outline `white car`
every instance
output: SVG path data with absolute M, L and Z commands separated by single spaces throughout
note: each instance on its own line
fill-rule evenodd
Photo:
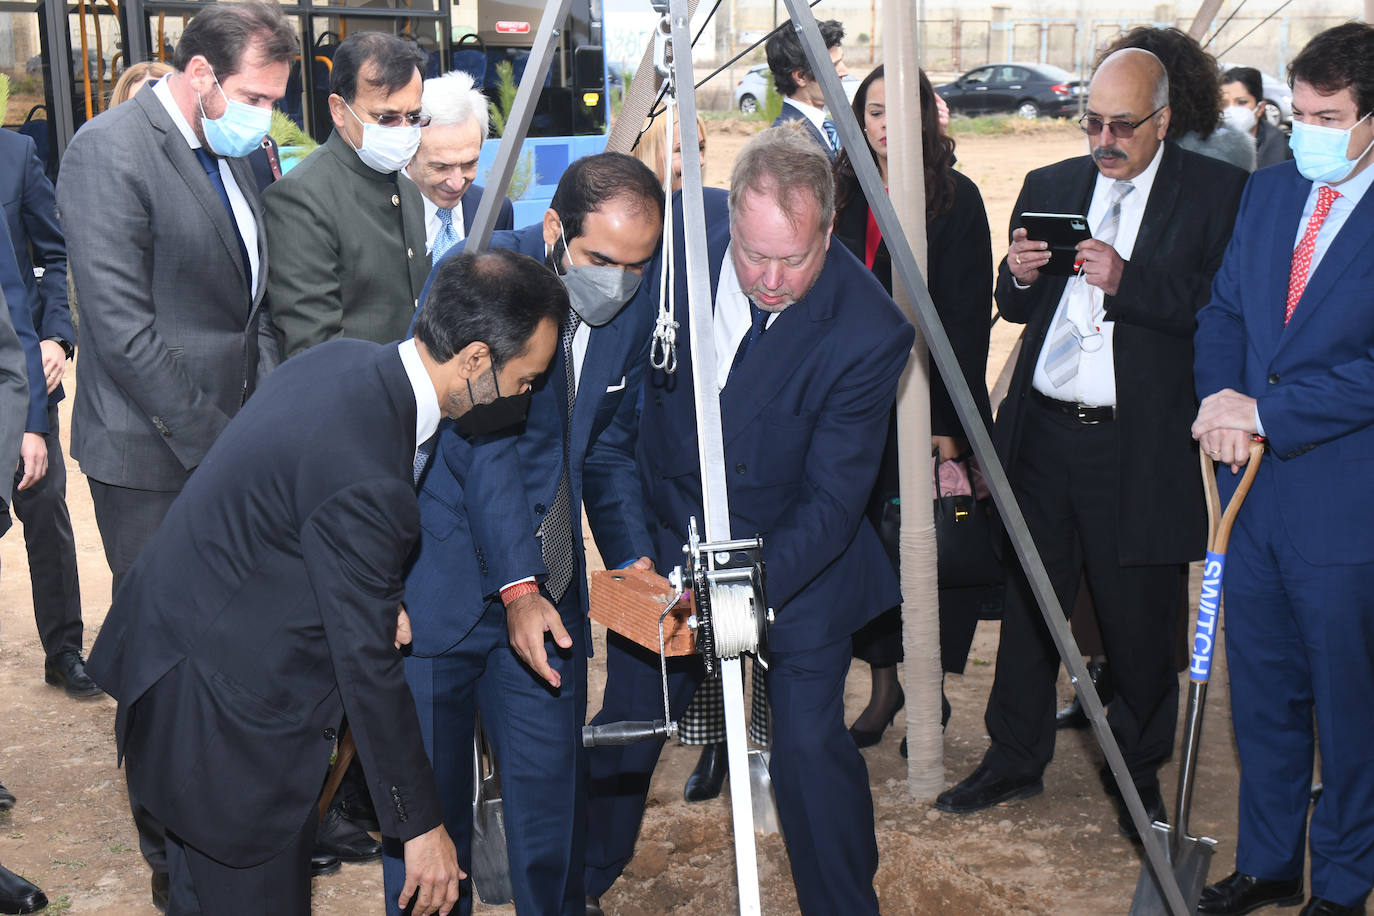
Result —
M 738 82 L 734 92 L 734 106 L 741 114 L 753 115 L 765 101 L 768 85 L 772 79 L 767 64 L 759 64 L 750 68 Z M 861 81 L 853 76 L 844 76 L 841 81 L 847 98 L 852 102 Z

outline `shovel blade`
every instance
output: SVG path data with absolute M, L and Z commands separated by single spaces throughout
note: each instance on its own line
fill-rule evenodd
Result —
M 474 812 L 470 875 L 477 895 L 485 905 L 502 905 L 513 903 L 513 891 L 509 865 L 502 798 L 489 798 L 481 801 Z
M 767 834 L 779 834 L 780 830 L 776 805 L 769 772 L 769 751 L 750 749 L 748 756 L 748 765 L 754 825 L 756 832 Z
M 1206 837 L 1199 838 L 1184 836 L 1176 841 L 1173 828 L 1156 820 L 1151 827 L 1161 837 L 1168 852 L 1174 880 L 1178 883 L 1189 912 L 1194 913 L 1206 881 L 1216 841 Z M 1146 861 L 1142 866 L 1129 912 L 1130 916 L 1171 916 L 1164 895 L 1154 874 Z

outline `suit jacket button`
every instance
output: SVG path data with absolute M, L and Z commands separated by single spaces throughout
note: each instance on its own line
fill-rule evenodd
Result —
M 670 525 L 668 521 L 664 520 L 660 522 L 660 527 L 665 530 L 669 530 Z
M 1275 373 L 1268 374 L 1267 380 L 1268 384 L 1275 385 L 1279 383 L 1280 379 L 1279 375 Z
M 407 248 L 407 255 L 408 259 L 413 259 L 414 256 L 412 248 Z
M 546 506 L 541 503 L 537 503 L 533 506 L 536 513 L 542 515 L 546 512 Z
M 391 196 L 391 201 L 394 207 L 399 207 L 400 203 L 399 197 L 396 193 Z
M 747 467 L 745 463 L 737 463 L 735 467 L 735 471 L 739 474 L 743 474 L 746 473 Z
M 329 741 L 335 740 L 337 733 L 335 729 L 330 727 L 323 730 L 323 736 L 324 740 Z

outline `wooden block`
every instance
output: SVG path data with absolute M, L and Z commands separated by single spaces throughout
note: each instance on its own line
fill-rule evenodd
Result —
M 659 650 L 658 619 L 674 594 L 661 578 L 647 571 L 628 569 L 592 571 L 589 584 L 591 619 L 657 654 Z M 689 591 L 664 620 L 664 651 L 667 656 L 689 655 L 695 650 L 695 635 L 686 622 L 692 613 L 691 595 Z

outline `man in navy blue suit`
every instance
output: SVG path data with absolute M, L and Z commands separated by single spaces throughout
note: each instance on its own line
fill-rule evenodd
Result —
M 636 296 L 642 271 L 657 249 L 663 212 L 662 188 L 645 165 L 624 154 L 604 153 L 577 160 L 564 172 L 543 222 L 517 231 L 495 233 L 491 247 L 512 249 L 542 261 L 561 277 L 572 302 L 549 375 L 534 390 L 524 431 L 476 446 L 449 432 L 442 432 L 419 493 L 423 534 L 408 577 L 406 599 L 415 640 L 406 670 L 460 863 L 470 862 L 474 714 L 478 712 L 499 761 L 514 901 L 521 912 L 581 914 L 583 907 L 580 729 L 586 717 L 586 657 L 590 646 L 581 515 L 584 504 L 599 551 L 608 565 L 653 568 L 634 455 L 636 398 L 647 362 L 655 311 L 647 296 Z M 388 854 L 384 860 L 389 902 L 400 877 L 399 860 Z M 461 912 L 471 908 L 471 889 L 465 886 Z
M 654 371 L 646 381 L 638 450 L 640 478 L 658 569 L 679 565 L 689 518 L 703 515 L 692 374 L 706 373 L 720 396 L 732 535 L 763 537 L 769 603 L 777 615 L 768 635 L 772 653 L 767 683 L 773 715 L 771 774 L 799 900 L 803 913 L 878 913 L 873 881 L 878 862 L 867 770 L 843 720 L 843 688 L 854 630 L 901 600 L 896 577 L 863 510 L 876 477 L 898 380 L 915 334 L 872 274 L 843 246 L 829 244 L 834 202 L 829 163 L 812 142 L 793 130 L 773 128 L 750 140 L 735 162 L 726 215 L 723 194 L 707 192 L 707 244 L 714 304 L 715 365 L 693 365 L 687 327 L 678 329 L 679 361 L 675 375 Z M 587 894 L 598 899 L 618 877 L 632 856 L 650 778 L 663 742 L 655 741 L 589 751 Z M 595 723 L 658 718 L 662 710 L 657 657 L 611 633 L 607 642 L 605 699 Z M 672 713 L 679 717 L 703 671 L 698 658 L 676 663 L 669 677 Z M 686 266 L 681 241 L 673 253 L 678 302 L 686 301 Z M 589 900 L 588 912 L 599 912 L 599 900 Z
M 57 404 L 65 397 L 61 383 L 77 341 L 68 303 L 66 246 L 57 215 L 54 187 L 45 174 L 31 138 L 9 131 L 0 131 L 0 195 L 17 266 L 27 292 L 42 365 L 47 426 L 43 436 L 48 472 L 30 486 L 13 491 L 13 505 L 23 525 L 32 586 L 35 617 L 46 658 L 45 677 L 48 683 L 63 687 L 71 696 L 84 697 L 98 695 L 99 689 L 86 674 L 81 654 L 83 633 L 79 587 L 73 535 L 65 498 L 66 474 L 59 437 Z M 35 279 L 34 267 L 43 268 L 42 280 Z M 37 440 L 29 440 L 30 452 L 37 451 Z
M 425 217 L 426 247 L 435 262 L 466 237 L 468 224 L 472 224 L 485 189 L 473 183 L 483 143 L 489 128 L 489 102 L 467 73 L 455 70 L 441 76 L 424 80 L 422 95 L 422 114 L 431 120 L 421 131 L 421 143 L 414 159 L 404 171 L 421 192 Z M 513 229 L 513 205 L 507 197 L 502 202 L 495 226 L 496 231 Z
M 1310 838 L 1311 894 L 1303 915 L 1363 914 L 1374 877 L 1374 605 L 1374 542 L 1368 534 L 1374 496 L 1367 477 L 1374 454 L 1374 193 L 1374 26 L 1350 22 L 1317 35 L 1292 62 L 1294 159 L 1252 175 L 1209 304 L 1197 316 L 1195 380 L 1201 403 L 1192 431 L 1208 454 L 1226 466 L 1218 473 L 1223 499 L 1233 492 L 1253 434 L 1267 436 L 1269 449 L 1232 534 L 1225 577 L 1227 655 L 1235 736 L 1241 764 L 1236 872 L 1203 891 L 1199 913 L 1238 914 L 1269 904 L 1301 901 L 1306 840 Z M 1307 824 L 1316 722 L 1323 790 Z
M 826 153 L 832 163 L 840 150 L 840 142 L 836 126 L 824 109 L 826 104 L 819 81 L 811 70 L 795 30 L 785 28 L 775 33 L 766 43 L 767 60 L 776 91 L 784 98 L 782 109 L 772 126 L 779 126 L 791 121 L 801 121 L 806 132 Z M 837 20 L 826 20 L 819 23 L 821 35 L 838 75 L 844 78 L 848 73 L 843 60 L 844 26 Z

